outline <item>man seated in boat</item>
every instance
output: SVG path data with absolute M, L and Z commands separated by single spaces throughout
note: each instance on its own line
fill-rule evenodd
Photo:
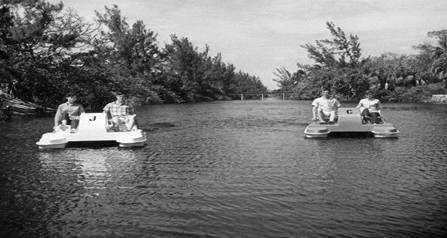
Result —
M 67 102 L 60 104 L 57 109 L 54 119 L 54 126 L 55 130 L 63 130 L 68 129 L 68 124 L 72 130 L 73 128 L 73 130 L 77 128 L 79 124 L 80 114 L 85 112 L 85 111 L 82 105 L 78 103 L 76 103 L 77 97 L 76 95 L 72 93 L 67 93 L 66 98 Z
M 328 122 L 330 123 L 334 123 L 336 118 L 338 109 L 341 105 L 337 99 L 336 98 L 334 93 L 329 99 L 330 94 L 329 90 L 323 90 L 322 92 L 322 96 L 318 98 L 315 99 L 312 103 L 312 112 L 313 116 L 312 120 L 314 121 L 319 120 L 320 123 L 324 123 Z
M 126 102 L 124 93 L 119 92 L 115 93 L 116 101 L 109 103 L 104 107 L 103 111 L 107 114 L 107 118 L 109 119 L 109 130 L 118 131 L 125 131 L 136 130 L 137 128 L 135 117 L 136 116 L 134 108 L 132 105 Z
M 382 123 L 381 117 L 380 114 L 380 101 L 377 99 L 373 98 L 373 97 L 372 93 L 368 91 L 365 95 L 366 96 L 365 98 L 360 100 L 359 105 L 358 103 L 357 108 L 360 108 L 361 115 L 362 119 L 362 123 L 365 124 L 369 121 L 370 123 L 377 124 Z

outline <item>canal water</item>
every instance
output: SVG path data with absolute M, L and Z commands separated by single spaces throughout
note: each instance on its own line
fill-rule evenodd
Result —
M 447 105 L 385 104 L 382 112 L 401 132 L 399 139 L 350 138 L 304 139 L 303 131 L 310 118 L 310 101 L 295 101 L 268 100 L 264 101 L 236 101 L 193 104 L 145 106 L 137 111 L 141 127 L 147 131 L 149 145 L 140 149 L 119 149 L 115 147 L 77 147 L 47 152 L 39 152 L 34 142 L 52 127 L 52 118 L 44 118 L 16 120 L 0 124 L 0 237 L 443 237 L 447 231 Z

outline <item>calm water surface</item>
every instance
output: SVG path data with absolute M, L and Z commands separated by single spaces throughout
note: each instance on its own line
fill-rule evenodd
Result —
M 141 127 L 147 131 L 149 144 L 142 149 L 94 148 L 71 148 L 48 152 L 39 152 L 35 144 L 41 135 L 52 127 L 52 118 L 17 120 L 0 124 L 0 237 L 443 237 L 447 231 L 447 105 L 386 104 L 383 111 L 387 119 L 402 131 L 398 140 L 366 138 L 335 138 L 319 140 L 304 139 L 303 131 L 310 117 L 310 102 L 268 100 L 219 102 L 197 104 L 148 106 L 139 109 L 138 114 Z

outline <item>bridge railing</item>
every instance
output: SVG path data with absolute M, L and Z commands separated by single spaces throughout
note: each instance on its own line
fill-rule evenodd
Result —
M 259 98 L 263 101 L 266 97 L 273 97 L 271 96 L 277 97 L 281 97 L 283 101 L 287 99 L 286 96 L 288 93 L 289 95 L 293 92 L 279 92 L 277 93 L 251 93 L 233 94 L 229 94 L 229 96 L 236 97 L 240 98 L 240 100 L 246 100 L 251 99 L 254 97 Z

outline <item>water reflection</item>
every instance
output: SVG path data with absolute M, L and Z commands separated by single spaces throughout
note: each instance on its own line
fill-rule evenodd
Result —
M 67 149 L 56 152 L 39 152 L 39 159 L 42 165 L 42 170 L 54 172 L 60 174 L 71 175 L 76 178 L 76 182 L 82 186 L 86 193 L 96 193 L 109 187 L 114 186 L 122 188 L 126 188 L 125 184 L 120 184 L 124 181 L 132 180 L 135 162 L 136 152 L 132 150 L 124 150 L 116 148 L 94 149 L 76 148 L 78 149 Z

